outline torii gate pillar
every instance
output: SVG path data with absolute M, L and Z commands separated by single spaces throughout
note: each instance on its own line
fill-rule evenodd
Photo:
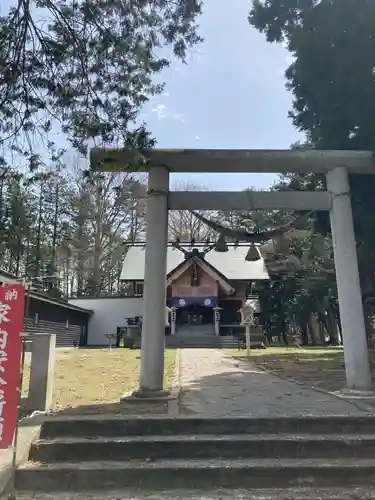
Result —
M 90 153 L 92 166 L 107 171 L 119 171 L 126 165 L 128 171 L 149 171 L 149 191 L 147 199 L 147 222 L 144 312 L 142 339 L 141 378 L 139 395 L 150 393 L 162 393 L 165 338 L 165 294 L 168 210 L 169 169 L 174 172 L 201 173 L 234 172 L 238 173 L 259 172 L 273 173 L 292 172 L 326 174 L 329 194 L 320 192 L 256 193 L 252 194 L 252 209 L 327 210 L 331 202 L 330 210 L 341 322 L 342 327 L 347 384 L 349 392 L 369 393 L 371 389 L 371 379 L 358 267 L 351 203 L 349 192 L 348 172 L 359 174 L 375 174 L 375 163 L 373 151 L 331 151 L 309 150 L 305 151 L 277 150 L 213 150 L 157 149 L 149 151 L 149 161 L 140 167 L 137 154 L 130 150 L 106 150 L 94 148 Z M 188 193 L 172 193 L 169 200 L 169 208 L 176 210 L 191 208 L 189 197 L 195 198 L 196 209 L 241 210 L 248 207 L 248 195 L 244 193 Z M 223 195 L 231 198 L 228 202 L 222 202 Z M 341 166 L 331 170 L 334 165 Z
M 331 195 L 332 202 L 330 211 L 331 225 L 339 304 L 344 352 L 347 386 L 349 393 L 362 392 L 371 392 L 372 384 L 368 352 L 361 290 L 359 276 L 356 246 L 348 177 L 348 173 L 345 167 L 338 167 L 327 173 L 327 188 Z
M 166 267 L 168 236 L 168 207 L 169 173 L 168 169 L 162 166 L 155 166 L 150 169 L 148 180 L 147 203 L 147 227 L 145 257 L 144 295 L 144 307 L 141 343 L 141 355 L 140 388 L 136 395 L 140 397 L 160 397 L 167 394 L 163 391 L 164 367 L 165 335 L 165 300 L 166 278 Z

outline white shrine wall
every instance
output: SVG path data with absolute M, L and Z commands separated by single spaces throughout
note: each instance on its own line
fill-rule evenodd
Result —
M 87 345 L 92 346 L 104 346 L 108 345 L 108 339 L 104 336 L 108 332 L 116 334 L 117 328 L 125 325 L 125 318 L 139 316 L 143 316 L 143 297 L 121 298 L 106 297 L 94 298 L 83 297 L 85 298 L 70 299 L 69 303 L 82 308 L 94 311 L 94 314 L 90 317 L 88 327 Z

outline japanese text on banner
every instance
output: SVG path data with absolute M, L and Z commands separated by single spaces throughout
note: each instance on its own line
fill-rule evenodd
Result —
M 18 408 L 20 385 L 20 372 L 21 368 L 20 364 L 22 347 L 22 340 L 20 334 L 23 326 L 24 316 L 24 303 L 25 293 L 24 286 L 20 284 L 4 283 L 0 287 L 0 449 L 6 448 L 12 445 L 16 424 Z

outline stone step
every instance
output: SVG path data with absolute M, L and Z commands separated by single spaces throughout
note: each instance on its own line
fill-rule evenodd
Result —
M 126 487 L 137 487 L 156 490 L 185 488 L 188 484 L 190 489 L 212 489 L 213 485 L 217 488 L 280 488 L 310 486 L 318 487 L 341 486 L 375 486 L 375 461 L 371 459 L 353 459 L 320 460 L 286 459 L 229 460 L 221 459 L 185 460 L 125 461 L 117 462 L 113 461 L 41 464 L 29 463 L 18 469 L 16 477 L 16 486 L 19 491 L 80 491 L 102 489 L 120 489 Z
M 215 334 L 209 335 L 197 335 L 195 336 L 191 335 L 182 336 L 184 335 L 176 334 L 178 335 L 168 336 L 166 339 L 167 343 L 181 343 L 190 344 L 188 343 L 201 344 L 206 343 L 212 345 L 226 344 L 230 343 L 239 342 L 236 338 L 229 337 L 231 338 L 216 336 Z
M 312 434 L 316 435 L 343 434 L 353 434 L 368 435 L 374 433 L 375 427 L 375 416 L 366 415 L 347 415 L 284 417 L 230 417 L 226 418 L 200 417 L 180 417 L 174 418 L 157 416 L 140 418 L 109 417 L 103 416 L 63 418 L 57 416 L 47 417 L 43 423 L 41 438 L 76 437 L 104 437 L 182 435 L 232 435 L 245 434 L 249 435 L 268 434 Z
M 150 460 L 155 459 L 181 459 L 250 458 L 274 458 L 325 459 L 358 457 L 359 458 L 375 458 L 375 435 L 306 435 L 264 434 L 266 435 L 172 436 L 144 436 L 109 438 L 64 438 L 49 440 L 40 440 L 31 447 L 30 460 L 38 462 L 56 462 L 99 461 L 103 458 L 116 461 L 138 459 Z
M 166 337 L 166 347 L 171 348 L 175 347 L 184 348 L 237 348 L 239 344 L 239 338 L 232 336 L 201 335 L 181 335 L 178 333 L 175 335 Z M 251 348 L 257 348 L 263 345 L 263 336 L 251 339 Z M 242 344 L 244 341 L 242 338 Z
M 207 343 L 203 344 L 203 343 L 198 345 L 196 344 L 186 344 L 178 342 L 179 343 L 167 344 L 166 343 L 166 348 L 171 349 L 182 349 L 186 348 L 191 349 L 235 349 L 238 347 L 237 344 L 226 345 L 212 344 Z M 260 345 L 254 345 L 251 347 L 256 348 L 260 347 Z
M 209 341 L 217 338 L 214 331 L 209 330 L 205 331 L 194 332 L 187 330 L 177 331 L 176 335 L 170 336 L 169 337 L 179 338 L 180 339 L 184 340 L 188 340 L 192 339 L 197 341 L 200 340 L 205 340 Z
M 167 490 L 156 492 L 153 490 L 149 491 L 134 489 L 125 489 L 113 491 L 95 491 L 75 492 L 67 497 L 67 492 L 39 493 L 21 492 L 17 494 L 17 500 L 123 500 L 127 499 L 136 500 L 247 500 L 375 500 L 375 488 L 355 487 L 353 488 L 286 488 L 280 489 L 238 490 L 227 490 L 221 489 L 201 491 L 187 490 Z
M 176 336 L 197 337 L 215 337 L 215 331 L 213 325 L 197 325 L 193 326 L 178 326 L 176 330 Z

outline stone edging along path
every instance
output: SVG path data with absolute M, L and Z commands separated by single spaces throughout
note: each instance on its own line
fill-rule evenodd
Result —
M 292 377 L 283 377 L 280 373 L 264 367 L 260 367 L 256 365 L 257 369 L 266 372 L 279 379 L 291 382 L 304 388 L 308 389 L 339 398 L 340 399 L 344 399 L 348 401 L 352 404 L 358 407 L 358 409 L 366 411 L 375 411 L 374 405 L 365 402 L 375 398 L 375 394 L 372 398 L 366 397 L 356 397 L 350 398 L 349 395 L 341 394 L 336 391 L 328 391 L 316 386 L 309 385 L 296 379 Z M 239 357 L 228 355 L 230 354 L 225 354 L 225 356 L 236 359 L 238 361 L 245 364 L 249 363 L 249 362 Z
M 275 416 L 328 415 L 345 414 L 374 413 L 374 408 L 361 402 L 341 399 L 334 395 L 321 390 L 317 390 L 291 380 L 286 380 L 271 372 L 257 367 L 243 360 L 239 360 L 219 350 L 199 349 L 183 349 L 181 355 L 181 375 L 180 414 L 195 414 L 219 417 L 243 416 L 256 417 L 266 417 L 271 414 Z
M 173 398 L 168 401 L 168 416 L 177 416 L 179 413 L 180 400 L 181 386 L 181 350 L 177 349 L 176 353 L 176 357 L 172 382 L 171 397 Z

